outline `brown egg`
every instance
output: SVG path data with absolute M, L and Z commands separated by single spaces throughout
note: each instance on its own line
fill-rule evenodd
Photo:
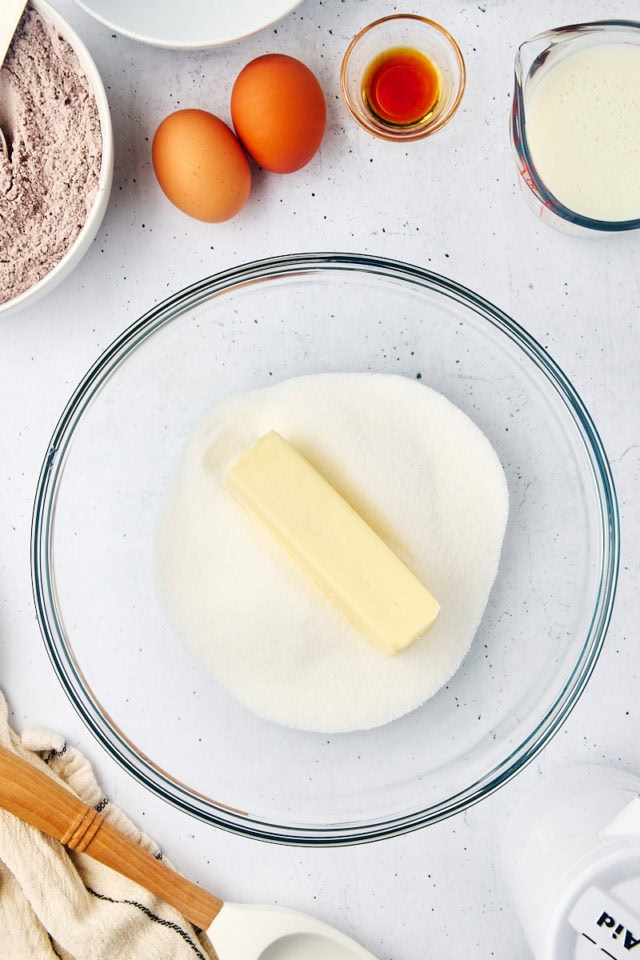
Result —
M 164 119 L 156 131 L 152 146 L 152 164 L 160 186 L 171 202 L 189 216 L 208 222 L 222 222 L 234 216 L 246 203 L 251 188 L 251 173 L 248 159 L 232 130 L 219 118 L 208 112 L 196 109 L 184 109 L 173 113 Z
M 319 82 L 308 67 L 295 58 L 280 54 L 269 54 L 257 58 L 245 66 L 237 78 L 231 93 L 231 116 L 237 134 L 246 149 L 259 165 L 267 170 L 278 173 L 288 173 L 299 169 L 309 162 L 320 146 L 326 123 L 326 104 Z

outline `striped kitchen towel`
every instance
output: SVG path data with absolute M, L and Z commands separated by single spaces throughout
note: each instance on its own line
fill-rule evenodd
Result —
M 0 957 L 5 960 L 216 960 L 211 943 L 172 908 L 127 879 L 78 852 L 70 850 L 0 808 Z M 87 760 L 60 736 L 42 729 L 29 729 L 19 735 L 11 729 L 6 700 L 0 690 L 0 742 L 64 785 L 159 859 L 162 853 L 150 839 L 143 835 L 119 809 L 104 797 Z

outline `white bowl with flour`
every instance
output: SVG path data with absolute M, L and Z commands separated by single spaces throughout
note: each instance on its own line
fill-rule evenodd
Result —
M 8 157 L 0 156 L 0 246 L 9 253 L 0 269 L 0 317 L 31 304 L 67 277 L 87 252 L 99 228 L 107 208 L 113 177 L 113 137 L 109 107 L 104 85 L 94 61 L 80 37 L 46 0 L 30 0 L 0 73 L 0 123 L 8 143 Z

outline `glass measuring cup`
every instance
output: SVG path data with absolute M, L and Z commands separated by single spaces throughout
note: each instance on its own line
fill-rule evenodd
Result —
M 574 209 L 559 200 L 542 177 L 533 158 L 528 128 L 528 112 L 533 98 L 552 70 L 574 56 L 608 44 L 621 45 L 638 49 L 640 58 L 640 22 L 624 20 L 603 20 L 560 27 L 535 35 L 521 44 L 516 54 L 514 68 L 514 93 L 511 117 L 511 140 L 521 188 L 530 207 L 543 221 L 565 232 L 592 236 L 640 228 L 640 209 L 634 218 L 607 217 L 597 218 Z M 576 171 L 580 169 L 583 160 L 576 155 L 575 161 Z M 640 165 L 636 159 L 638 179 L 640 177 Z
M 633 957 L 632 949 L 640 944 L 640 918 L 638 910 L 640 887 L 640 778 L 624 770 L 602 765 L 569 766 L 540 781 L 513 809 L 504 834 L 497 865 L 535 960 L 595 960 L 599 957 L 617 960 Z

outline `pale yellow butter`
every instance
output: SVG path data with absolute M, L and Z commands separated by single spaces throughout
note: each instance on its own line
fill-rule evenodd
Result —
M 439 613 L 439 604 L 422 583 L 316 469 L 277 432 L 273 431 L 260 438 L 233 463 L 227 472 L 226 483 L 233 495 L 260 520 L 280 543 L 336 604 L 357 629 L 382 652 L 388 655 L 402 651 L 430 627 Z

